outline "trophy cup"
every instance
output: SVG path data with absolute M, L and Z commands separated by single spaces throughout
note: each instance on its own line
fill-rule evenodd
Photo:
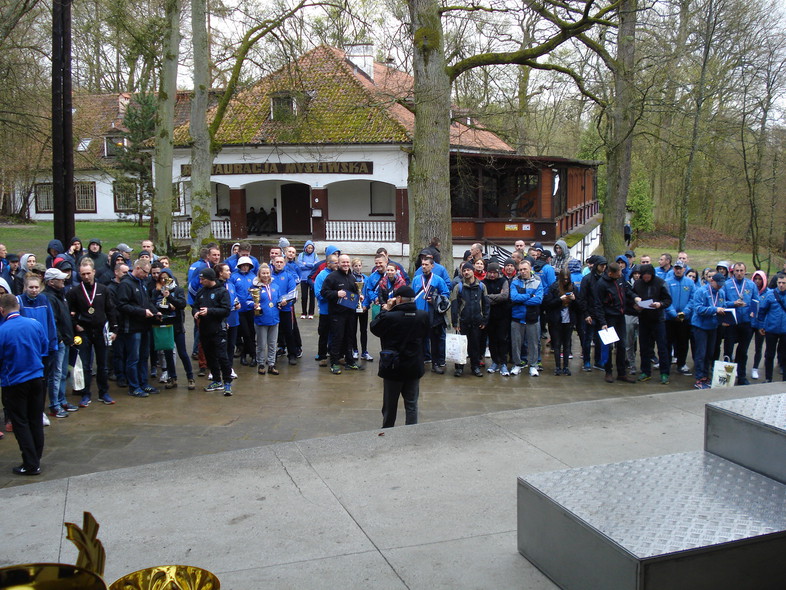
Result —
M 260 288 L 252 288 L 248 290 L 253 299 L 254 303 L 254 314 L 257 316 L 261 314 L 261 309 L 259 308 L 260 304 Z
M 167 275 L 164 281 L 164 285 L 162 290 L 166 290 L 169 291 L 171 286 L 174 281 L 175 280 Z M 159 306 L 161 309 L 168 310 L 169 306 L 168 301 L 166 296 L 160 300 Z
M 365 283 L 361 281 L 359 282 L 355 282 L 357 288 L 358 296 L 358 302 L 356 310 L 357 314 L 363 313 L 364 311 L 360 295 L 362 291 L 364 284 Z

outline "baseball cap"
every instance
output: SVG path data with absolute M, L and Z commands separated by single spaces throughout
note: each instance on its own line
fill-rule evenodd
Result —
M 133 252 L 133 250 L 130 246 L 125 243 L 121 243 L 119 244 L 118 244 L 116 249 L 125 253 L 129 253 Z
M 56 268 L 50 268 L 46 270 L 44 276 L 44 280 L 47 281 L 54 279 L 65 279 L 70 276 Z
M 216 275 L 215 271 L 211 268 L 203 268 L 200 272 L 199 276 L 201 277 L 199 278 L 204 278 L 210 280 L 216 280 Z

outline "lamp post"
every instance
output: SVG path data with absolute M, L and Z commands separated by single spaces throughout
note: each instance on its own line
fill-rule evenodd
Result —
M 72 104 L 71 51 L 71 8 L 72 0 L 53 0 L 52 55 L 52 171 L 53 189 L 52 193 L 54 224 L 54 237 L 58 239 L 65 245 L 75 234 L 75 213 Z

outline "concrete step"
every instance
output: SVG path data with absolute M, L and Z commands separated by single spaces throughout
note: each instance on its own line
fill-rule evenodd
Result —
M 518 551 L 564 590 L 763 590 L 786 586 L 786 560 L 781 559 L 786 548 L 786 486 L 711 454 L 701 451 L 523 476 L 518 478 Z
M 782 483 L 786 483 L 786 394 L 772 395 L 708 403 L 705 407 L 705 450 L 727 459 Z

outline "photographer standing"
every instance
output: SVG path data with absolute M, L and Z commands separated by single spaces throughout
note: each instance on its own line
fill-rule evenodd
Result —
M 423 339 L 428 335 L 430 328 L 428 312 L 417 309 L 414 303 L 416 293 L 410 286 L 403 286 L 398 288 L 381 309 L 380 314 L 371 322 L 370 331 L 380 338 L 382 349 L 379 366 L 378 376 L 384 379 L 383 408 L 383 428 L 394 427 L 396 418 L 399 394 L 404 398 L 407 425 L 417 424 L 418 418 L 417 403 L 419 395 L 419 382 L 424 373 Z

